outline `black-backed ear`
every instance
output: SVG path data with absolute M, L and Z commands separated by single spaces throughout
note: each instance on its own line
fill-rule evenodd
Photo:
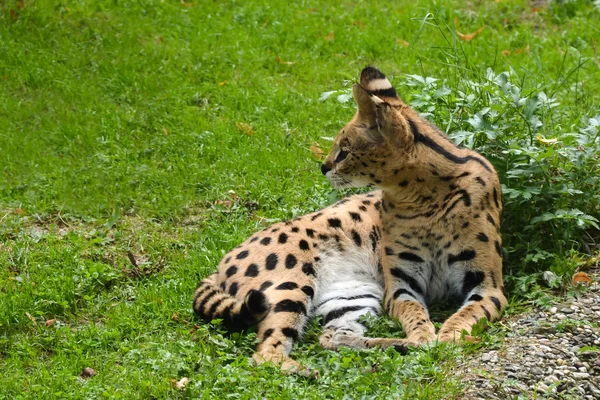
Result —
M 397 94 L 396 90 L 392 85 L 385 75 L 375 68 L 373 67 L 367 67 L 362 70 L 360 78 L 360 85 L 370 94 L 378 97 L 384 101 L 389 103 L 392 105 L 397 105 L 401 104 L 401 101 Z

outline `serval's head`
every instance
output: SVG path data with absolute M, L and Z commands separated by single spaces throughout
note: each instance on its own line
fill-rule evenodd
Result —
M 408 107 L 398 96 L 395 89 L 385 75 L 373 67 L 366 67 L 361 73 L 360 84 L 354 84 L 352 90 L 354 99 L 358 107 L 357 112 L 351 120 L 338 134 L 329 153 L 322 164 L 321 170 L 336 188 L 376 186 L 389 179 L 389 174 L 402 168 L 410 159 L 409 154 L 413 146 L 414 138 L 406 118 L 401 113 Z

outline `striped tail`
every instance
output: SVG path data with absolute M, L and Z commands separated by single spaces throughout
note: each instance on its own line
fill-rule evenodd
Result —
M 367 67 L 362 70 L 360 78 L 360 86 L 367 91 L 370 95 L 375 96 L 392 105 L 401 105 L 403 104 L 398 95 L 395 89 L 385 75 L 377 69 L 373 67 Z
M 209 322 L 214 319 L 222 319 L 224 325 L 231 331 L 239 331 L 255 324 L 264 318 L 267 314 L 270 308 L 269 303 L 265 296 L 262 292 L 255 290 L 250 290 L 243 301 L 242 301 L 222 291 L 216 284 L 217 272 L 204 279 L 201 282 L 195 291 L 193 299 L 193 308 L 196 314 L 207 322 Z

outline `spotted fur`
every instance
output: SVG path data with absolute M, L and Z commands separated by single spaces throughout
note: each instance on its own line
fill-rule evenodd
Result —
M 370 193 L 350 197 L 320 211 L 274 225 L 254 235 L 223 258 L 216 273 L 203 280 L 196 290 L 193 302 L 194 311 L 206 321 L 220 318 L 230 330 L 241 330 L 257 322 L 260 341 L 253 359 L 260 363 L 268 361 L 280 364 L 283 370 L 308 375 L 313 373 L 288 357 L 293 343 L 301 337 L 308 319 L 317 315 L 321 316 L 325 330 L 320 342 L 327 348 L 335 348 L 334 333 L 345 330 L 362 334 L 367 330 L 358 320 L 367 313 L 378 315 L 382 312 L 383 288 L 383 271 L 381 265 L 381 193 Z
M 364 186 L 382 189 L 370 193 L 352 196 L 320 211 L 272 226 L 254 235 L 223 258 L 216 273 L 203 280 L 194 293 L 193 308 L 198 315 L 208 321 L 219 317 L 233 331 L 257 324 L 259 342 L 254 358 L 259 364 L 266 361 L 279 364 L 283 370 L 308 375 L 313 373 L 289 357 L 293 342 L 299 339 L 309 318 L 320 315 L 325 326 L 319 342 L 324 348 L 334 349 L 342 345 L 357 348 L 392 347 L 403 352 L 410 346 L 429 342 L 437 338 L 444 341 L 455 340 L 481 318 L 496 319 L 507 303 L 502 284 L 501 241 L 499 232 L 501 193 L 497 175 L 489 162 L 473 151 L 457 148 L 437 129 L 400 100 L 391 84 L 381 72 L 371 67 L 362 70 L 360 84 L 352 88 L 359 110 L 339 134 L 321 169 L 335 187 Z M 400 320 L 408 338 L 367 338 L 360 318 L 369 313 L 377 315 L 382 311 L 382 305 L 387 312 Z M 446 321 L 437 335 L 427 313 L 427 304 L 451 296 L 463 299 L 462 308 Z

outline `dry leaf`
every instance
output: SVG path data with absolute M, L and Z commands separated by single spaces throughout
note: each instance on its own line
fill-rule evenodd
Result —
M 95 375 L 96 375 L 96 371 L 94 369 L 87 367 L 86 368 L 85 367 L 80 375 L 81 378 L 86 379 L 87 379 Z
M 222 87 L 227 84 L 227 83 L 226 79 L 225 81 L 219 82 L 218 85 L 220 87 Z
M 330 31 L 328 35 L 324 37 L 325 40 L 330 41 L 334 39 L 334 32 L 332 31 Z
M 472 33 L 466 34 L 464 34 L 458 31 L 459 23 L 457 18 L 454 18 L 454 23 L 457 35 L 461 40 L 470 41 L 472 40 L 484 30 L 485 26 L 485 25 L 480 28 L 476 31 Z
M 242 133 L 248 136 L 253 136 L 254 132 L 253 128 L 249 125 L 243 122 L 236 122 L 236 128 Z
M 238 197 L 236 192 L 232 190 L 229 190 L 228 192 L 231 196 L 233 200 L 236 200 L 237 198 Z
M 530 48 L 529 43 L 526 47 L 522 48 L 515 49 L 514 52 L 516 54 L 528 53 L 530 50 Z
M 168 135 L 168 133 L 167 129 L 163 127 L 162 130 L 165 135 Z
M 9 11 L 10 15 L 13 20 L 16 20 L 18 17 L 17 13 L 11 8 Z
M 138 265 L 139 265 L 135 256 L 130 250 L 129 252 L 128 250 L 127 255 L 131 263 L 134 267 L 138 267 Z
M 473 343 L 479 343 L 483 340 L 480 338 L 468 335 L 466 335 L 462 337 L 466 342 Z
M 314 157 L 318 159 L 318 160 L 322 160 L 324 157 L 324 153 L 322 149 L 320 147 L 318 143 L 314 142 L 310 145 L 310 147 L 309 148 Z
M 181 4 L 185 7 L 189 7 L 193 6 L 193 3 L 187 3 L 183 0 L 181 0 Z
M 361 28 L 365 27 L 366 25 L 365 23 L 359 20 L 357 20 L 352 23 L 354 24 L 352 25 L 357 26 Z
M 185 377 L 184 377 L 177 381 L 174 379 L 172 379 L 170 380 L 172 385 L 174 389 L 179 390 L 183 390 L 189 381 L 189 378 Z
M 26 312 L 25 311 L 26 316 L 32 321 L 34 325 L 37 325 L 37 322 L 34 317 L 32 317 L 30 313 Z
M 12 212 L 17 215 L 22 215 L 24 213 L 22 209 L 21 208 L 17 208 Z
M 456 31 L 456 32 L 458 36 L 461 40 L 470 41 L 472 40 L 484 30 L 485 26 L 486 25 L 484 25 L 476 31 L 472 33 L 466 34 L 461 33 L 458 31 Z
M 20 9 L 22 9 L 28 4 L 24 1 L 26 0 L 20 0 L 17 3 L 17 7 Z
M 501 54 L 505 57 L 511 54 L 511 51 L 509 50 L 502 50 Z
M 398 44 L 404 47 L 409 47 L 410 45 L 410 43 L 403 39 L 399 38 L 398 37 L 397 42 Z
M 575 274 L 574 275 L 572 279 L 572 286 L 574 286 L 580 283 L 584 284 L 588 284 L 591 283 L 591 280 L 587 273 L 583 272 L 579 272 Z
M 56 321 L 56 319 L 50 319 L 46 321 L 45 324 L 48 327 L 53 326 Z
M 279 64 L 286 65 L 291 65 L 295 64 L 295 61 L 284 61 L 278 56 L 276 56 L 277 61 Z
M 224 206 L 226 208 L 231 208 L 232 205 L 232 201 L 228 200 L 217 200 L 216 199 L 215 204 Z

